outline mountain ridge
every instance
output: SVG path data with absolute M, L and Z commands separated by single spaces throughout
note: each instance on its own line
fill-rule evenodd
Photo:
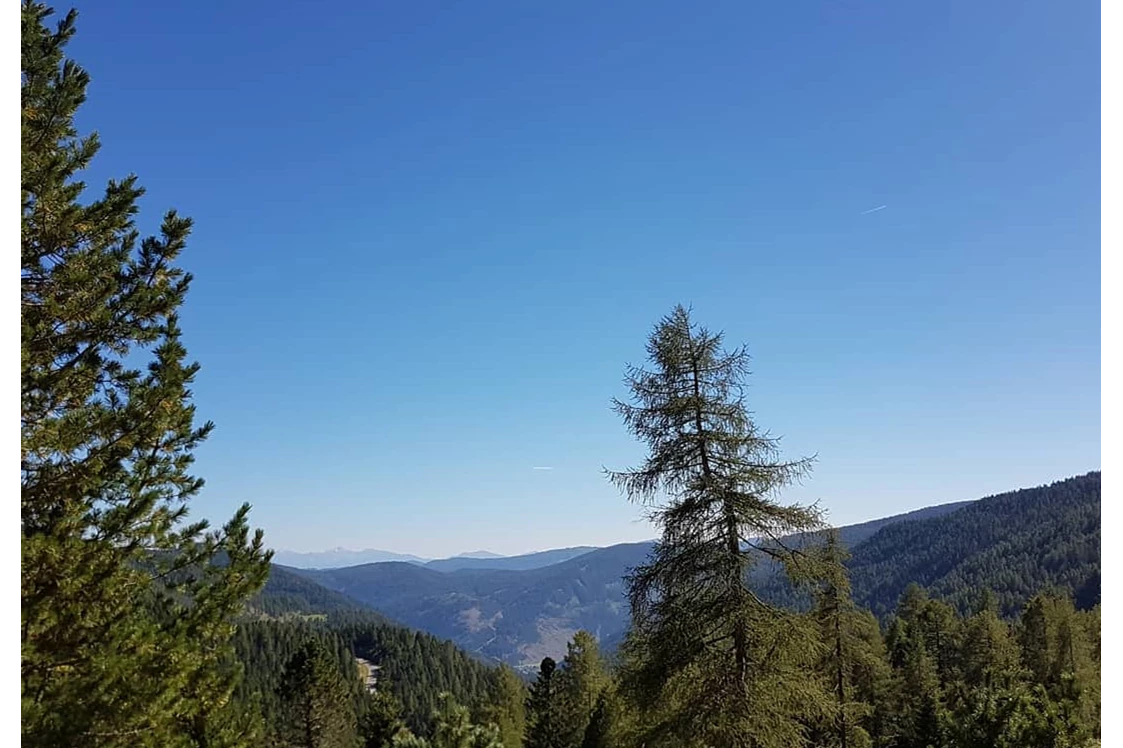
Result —
M 919 582 L 963 609 L 975 602 L 963 591 L 994 587 L 1005 612 L 1015 611 L 1044 584 L 1053 584 L 1076 595 L 1085 608 L 1099 598 L 1099 472 L 1061 482 L 970 501 L 943 504 L 839 528 L 840 538 L 851 550 L 850 568 L 855 601 L 882 616 L 892 607 L 908 582 Z M 379 562 L 337 569 L 289 571 L 371 607 L 390 619 L 450 641 L 474 655 L 529 671 L 545 656 L 561 657 L 566 643 L 579 628 L 593 633 L 608 649 L 621 639 L 630 619 L 623 577 L 647 558 L 654 540 L 595 549 L 552 564 L 528 569 L 442 568 L 406 562 Z M 766 563 L 756 565 L 746 581 L 762 595 L 780 603 L 799 605 L 801 600 Z
M 491 660 L 529 668 L 546 656 L 559 656 L 575 631 L 582 628 L 607 641 L 617 639 L 627 625 L 628 610 L 623 579 L 629 569 L 644 563 L 655 541 L 642 541 L 593 549 L 549 565 L 525 569 L 451 568 L 405 562 L 378 562 L 336 569 L 292 569 L 288 570 L 371 606 L 393 620 L 455 642 L 458 646 Z M 840 528 L 844 543 L 860 542 L 890 523 L 953 513 L 971 502 L 957 502 L 925 508 Z

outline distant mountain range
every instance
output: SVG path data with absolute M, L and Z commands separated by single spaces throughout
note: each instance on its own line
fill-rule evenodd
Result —
M 378 562 L 400 561 L 404 562 L 425 563 L 426 559 L 408 554 L 403 554 L 375 549 L 355 550 L 337 548 L 326 551 L 306 553 L 282 550 L 274 551 L 274 562 L 286 566 L 314 569 L 336 568 Z
M 356 550 L 337 548 L 319 552 L 298 552 L 282 550 L 275 551 L 273 560 L 276 564 L 297 569 L 328 570 L 384 562 L 403 562 L 421 565 L 439 571 L 449 572 L 463 569 L 530 570 L 563 562 L 598 549 L 594 546 L 578 546 L 510 556 L 505 556 L 484 550 L 470 552 L 443 559 L 428 559 L 414 555 L 374 549 Z M 929 507 L 899 515 L 870 521 L 841 528 L 843 541 L 852 546 L 869 536 L 888 523 L 936 516 L 956 510 L 970 501 Z M 653 541 L 645 541 L 650 545 Z
M 570 548 L 506 558 L 462 558 L 428 562 L 380 562 L 333 569 L 279 569 L 289 588 L 296 587 L 295 576 L 336 592 L 332 605 L 350 598 L 394 620 L 451 641 L 475 655 L 530 670 L 545 656 L 560 657 L 574 632 L 582 628 L 597 635 L 606 649 L 612 648 L 625 633 L 629 617 L 623 577 L 647 559 L 653 541 L 598 548 Z M 1006 612 L 1016 611 L 1031 594 L 1048 585 L 1074 592 L 1081 607 L 1089 607 L 1099 600 L 1100 506 L 1099 472 L 1049 485 L 971 501 L 946 504 L 840 528 L 841 539 L 853 551 L 849 565 L 856 600 L 883 615 L 910 582 L 917 582 L 964 608 L 973 604 L 984 586 L 993 589 Z M 798 604 L 778 578 L 761 565 L 750 579 L 750 584 L 773 599 Z
M 544 656 L 559 656 L 576 630 L 587 629 L 611 645 L 626 629 L 629 616 L 624 593 L 624 575 L 647 558 L 654 540 L 599 548 L 578 547 L 498 559 L 448 559 L 424 563 L 382 562 L 335 569 L 288 569 L 361 602 L 393 619 L 451 640 L 470 652 L 517 666 L 535 667 Z M 860 543 L 892 523 L 938 517 L 957 511 L 970 501 L 938 506 L 840 528 L 841 538 L 849 545 Z
M 436 571 L 449 572 L 468 569 L 483 570 L 501 570 L 522 571 L 541 568 L 564 562 L 598 549 L 592 545 L 568 548 L 556 549 L 515 556 L 506 557 L 494 555 L 486 557 L 475 557 L 466 555 L 426 562 L 425 567 Z
M 492 569 L 527 570 L 555 564 L 597 549 L 592 546 L 569 547 L 513 556 L 504 556 L 484 550 L 470 552 L 447 558 L 431 560 L 412 555 L 372 549 L 358 551 L 340 548 L 319 552 L 276 551 L 273 559 L 276 564 L 301 569 L 327 570 L 380 562 L 404 562 L 424 566 L 441 571 L 453 571 L 463 569 Z

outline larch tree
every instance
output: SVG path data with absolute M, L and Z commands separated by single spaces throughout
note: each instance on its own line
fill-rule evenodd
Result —
M 610 685 L 610 676 L 600 654 L 598 642 L 590 632 L 579 630 L 567 645 L 567 653 L 556 677 L 559 700 L 559 723 L 556 728 L 566 748 L 579 748 L 599 700 Z
M 109 182 L 101 195 L 85 202 L 82 175 L 99 149 L 97 134 L 79 135 L 73 118 L 85 99 L 89 76 L 64 51 L 76 31 L 74 10 L 51 25 L 52 9 L 30 0 L 21 6 L 21 707 L 24 746 L 162 746 L 244 744 L 255 728 L 228 708 L 238 675 L 231 652 L 232 617 L 267 578 L 269 557 L 259 532 L 250 537 L 245 506 L 220 531 L 208 531 L 206 522 L 187 522 L 188 503 L 204 483 L 190 473 L 194 451 L 212 429 L 210 422 L 198 426 L 190 388 L 199 367 L 188 360 L 177 319 L 192 277 L 176 264 L 191 230 L 191 220 L 168 211 L 157 236 L 141 237 L 135 222 L 142 190 L 133 176 Z
M 662 534 L 647 563 L 634 571 L 627 581 L 632 612 L 630 690 L 650 715 L 649 745 L 661 739 L 680 745 L 694 740 L 717 748 L 795 746 L 805 742 L 805 726 L 813 714 L 827 708 L 827 697 L 810 671 L 816 658 L 818 637 L 809 618 L 763 601 L 746 586 L 747 571 L 763 554 L 779 561 L 795 579 L 810 571 L 811 558 L 784 543 L 785 536 L 822 529 L 823 523 L 817 507 L 780 503 L 778 492 L 810 471 L 811 459 L 782 460 L 777 440 L 756 426 L 745 404 L 743 389 L 749 366 L 745 348 L 725 352 L 721 335 L 697 328 L 681 305 L 657 325 L 646 346 L 652 368 L 629 367 L 626 379 L 634 400 L 613 402 L 628 429 L 650 449 L 641 467 L 608 475 L 630 500 L 648 507 Z
M 875 706 L 888 684 L 890 673 L 876 621 L 856 606 L 851 597 L 850 584 L 844 563 L 849 557 L 835 530 L 831 530 L 822 549 L 824 577 L 815 589 L 815 602 L 812 615 L 818 626 L 822 643 L 818 667 L 833 697 L 827 724 L 816 744 L 841 748 L 865 748 L 872 743 L 871 732 L 876 732 L 874 713 Z

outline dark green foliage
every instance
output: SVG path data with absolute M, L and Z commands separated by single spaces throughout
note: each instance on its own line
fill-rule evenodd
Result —
M 875 709 L 888 695 L 890 674 L 885 651 L 876 621 L 868 612 L 859 610 L 851 599 L 849 582 L 844 565 L 846 554 L 839 541 L 836 533 L 832 531 L 827 536 L 823 551 L 825 576 L 815 589 L 816 604 L 812 612 L 822 644 L 817 669 L 832 697 L 823 722 L 813 730 L 814 745 L 844 748 L 864 748 L 881 732 L 883 715 Z
M 609 475 L 630 499 L 648 506 L 662 534 L 649 563 L 636 569 L 627 582 L 632 612 L 631 667 L 627 672 L 627 688 L 653 718 L 649 738 L 674 742 L 697 739 L 715 746 L 794 746 L 804 742 L 804 723 L 824 708 L 825 696 L 811 671 L 819 641 L 808 618 L 762 601 L 745 584 L 750 569 L 763 553 L 781 562 L 792 577 L 806 578 L 812 559 L 782 543 L 783 537 L 823 526 L 815 508 L 778 503 L 775 493 L 808 471 L 810 460 L 781 461 L 777 441 L 753 424 L 741 392 L 749 358 L 743 349 L 723 352 L 721 335 L 694 328 L 687 311 L 680 307 L 658 324 L 647 345 L 652 371 L 631 367 L 626 378 L 635 402 L 614 402 L 627 427 L 650 448 L 646 462 L 638 469 Z
M 430 745 L 434 748 L 503 748 L 497 726 L 491 723 L 477 724 L 472 721 L 469 709 L 457 703 L 449 694 L 445 693 L 440 696 L 441 706 L 435 714 Z
M 360 720 L 359 732 L 365 748 L 383 748 L 390 743 L 394 736 L 406 729 L 402 716 L 402 706 L 399 700 L 387 690 L 383 689 L 371 694 Z
M 287 664 L 278 690 L 281 703 L 279 731 L 280 745 L 295 748 L 358 748 L 358 730 L 354 708 L 349 702 L 348 684 L 339 671 L 338 663 L 319 638 L 309 638 L 297 651 Z
M 268 616 L 319 615 L 339 612 L 366 611 L 372 619 L 377 615 L 361 602 L 327 588 L 287 568 L 273 564 L 266 582 L 260 593 L 250 600 L 249 610 Z
M 965 619 L 914 585 L 903 596 L 886 636 L 894 672 L 895 696 L 886 702 L 891 718 L 879 744 L 903 748 L 1008 746 L 1088 746 L 1099 737 L 1099 660 L 1093 642 L 1098 636 L 1098 612 L 1076 611 L 1069 599 L 1040 594 L 1031 600 L 1017 625 L 1000 618 L 993 609 L 983 609 Z
M 246 670 L 245 683 L 238 696 L 243 701 L 257 700 L 269 721 L 279 714 L 274 694 L 286 662 L 309 637 L 318 638 L 333 655 L 341 671 L 348 676 L 355 711 L 361 723 L 371 707 L 356 672 L 355 658 L 363 658 L 378 666 L 378 689 L 393 697 L 400 706 L 400 719 L 412 730 L 424 736 L 430 728 L 432 715 L 441 707 L 441 693 L 448 692 L 459 703 L 481 708 L 490 703 L 496 684 L 496 672 L 444 640 L 391 623 L 378 613 L 362 608 L 360 604 L 279 567 L 272 567 L 271 580 L 253 601 L 249 618 L 240 625 L 236 639 L 238 655 Z
M 239 701 L 254 705 L 261 711 L 268 725 L 274 726 L 283 723 L 288 709 L 282 696 L 286 668 L 311 642 L 327 657 L 346 690 L 348 707 L 353 715 L 361 714 L 365 709 L 366 696 L 359 679 L 354 656 L 345 641 L 334 632 L 314 621 L 289 620 L 283 621 L 243 621 L 239 626 L 234 641 L 237 654 L 244 667 L 245 677 L 236 695 Z
M 1039 590 L 1054 587 L 1078 593 L 1082 606 L 1092 607 L 1099 598 L 1100 552 L 1100 472 L 1095 472 L 1048 485 L 985 498 L 949 515 L 928 520 L 890 525 L 853 549 L 849 565 L 856 600 L 881 616 L 891 609 L 907 584 L 915 582 L 929 588 L 932 594 L 965 611 L 971 609 L 980 590 L 992 589 L 1002 615 L 1014 615 Z
M 26 1 L 21 12 L 21 693 L 22 743 L 31 746 L 121 746 L 246 745 L 262 731 L 259 717 L 229 700 L 239 675 L 229 644 L 233 617 L 266 579 L 268 559 L 259 533 L 251 539 L 245 506 L 221 531 L 207 532 L 206 522 L 187 523 L 188 503 L 203 483 L 190 473 L 194 450 L 209 434 L 212 424 L 197 425 L 190 387 L 198 370 L 181 343 L 178 316 L 192 277 L 176 264 L 190 233 L 191 221 L 169 211 L 157 236 L 141 238 L 134 223 L 142 190 L 133 176 L 109 183 L 100 197 L 83 205 L 81 176 L 100 147 L 96 135 L 79 136 L 73 118 L 84 100 L 89 75 L 63 53 L 76 28 L 73 10 L 49 29 L 51 9 Z
M 379 680 L 402 702 L 404 719 L 411 729 L 420 734 L 426 734 L 433 714 L 441 708 L 443 693 L 448 693 L 456 702 L 474 710 L 483 709 L 494 690 L 495 670 L 470 657 L 451 643 L 421 632 L 386 623 L 382 617 L 365 612 L 331 614 L 326 625 L 336 632 L 355 655 L 380 665 Z
M 557 675 L 557 664 L 551 657 L 543 658 L 536 680 L 530 687 L 526 710 L 527 716 L 527 726 L 524 744 L 525 748 L 565 748 L 564 738 L 558 730 L 564 719 Z
M 1018 637 L 1023 653 L 1023 660 L 1034 680 L 1058 706 L 1060 719 L 1070 730 L 1077 731 L 1087 726 L 1098 725 L 1100 718 L 1099 608 L 1087 612 L 1075 610 L 1070 597 L 1043 593 L 1034 597 L 1027 606 L 1020 622 Z

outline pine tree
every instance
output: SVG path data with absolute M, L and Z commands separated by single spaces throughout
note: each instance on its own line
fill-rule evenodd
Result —
M 776 492 L 808 472 L 811 460 L 781 461 L 777 441 L 754 424 L 742 396 L 748 360 L 744 347 L 727 354 L 722 348 L 722 336 L 694 327 L 686 309 L 678 307 L 658 324 L 646 347 L 654 370 L 629 367 L 627 378 L 635 402 L 613 401 L 628 428 L 650 448 L 646 462 L 638 469 L 608 474 L 629 498 L 652 509 L 652 518 L 662 531 L 650 560 L 627 579 L 632 615 L 630 689 L 652 717 L 653 734 L 679 743 L 693 738 L 717 746 L 796 746 L 804 741 L 804 725 L 809 716 L 825 707 L 825 695 L 809 672 L 815 658 L 817 637 L 809 619 L 760 600 L 744 584 L 748 571 L 760 553 L 782 562 L 793 577 L 807 572 L 808 556 L 783 544 L 783 536 L 820 529 L 822 521 L 816 508 L 778 503 Z
M 512 669 L 503 663 L 497 671 L 490 707 L 487 711 L 487 717 L 499 727 L 501 743 L 511 748 L 517 748 L 521 745 L 526 729 L 526 712 L 527 690 L 526 685 Z
M 390 744 L 392 748 L 505 748 L 500 738 L 499 727 L 493 723 L 481 725 L 472 722 L 469 710 L 455 701 L 451 694 L 444 692 L 439 697 L 440 706 L 432 716 L 432 739 L 426 739 L 407 732 L 399 733 Z
M 365 748 L 386 748 L 395 736 L 402 731 L 405 726 L 402 717 L 403 708 L 401 702 L 384 688 L 371 695 L 360 721 L 360 732 Z
M 345 682 L 336 664 L 318 637 L 308 640 L 287 665 L 279 690 L 283 706 L 281 734 L 285 745 L 294 748 L 355 748 L 359 743 L 356 717 Z
M 536 681 L 530 686 L 526 711 L 527 718 L 524 748 L 564 748 L 563 738 L 558 730 L 562 721 L 560 713 L 560 698 L 556 674 L 557 670 L 556 662 L 551 658 L 547 657 L 542 660 Z
M 186 523 L 188 504 L 203 482 L 189 473 L 193 450 L 211 431 L 211 424 L 196 426 L 190 388 L 199 366 L 187 361 L 177 317 L 192 278 L 175 264 L 190 232 L 191 221 L 169 211 L 158 236 L 141 239 L 134 222 L 141 190 L 134 177 L 110 182 L 99 200 L 79 203 L 85 186 L 79 178 L 99 149 L 97 135 L 79 136 L 73 118 L 85 98 L 89 75 L 63 52 L 76 31 L 73 10 L 50 29 L 51 9 L 30 0 L 22 5 L 21 49 L 21 707 L 24 746 L 201 745 L 241 731 L 233 724 L 253 717 L 223 712 L 238 675 L 230 653 L 231 618 L 264 582 L 269 564 L 259 533 L 250 540 L 244 507 L 220 532 L 208 532 L 205 522 Z
M 503 748 L 498 727 L 492 723 L 481 725 L 472 722 L 468 708 L 456 703 L 450 694 L 441 694 L 441 708 L 434 716 L 435 725 L 431 742 L 432 748 Z

